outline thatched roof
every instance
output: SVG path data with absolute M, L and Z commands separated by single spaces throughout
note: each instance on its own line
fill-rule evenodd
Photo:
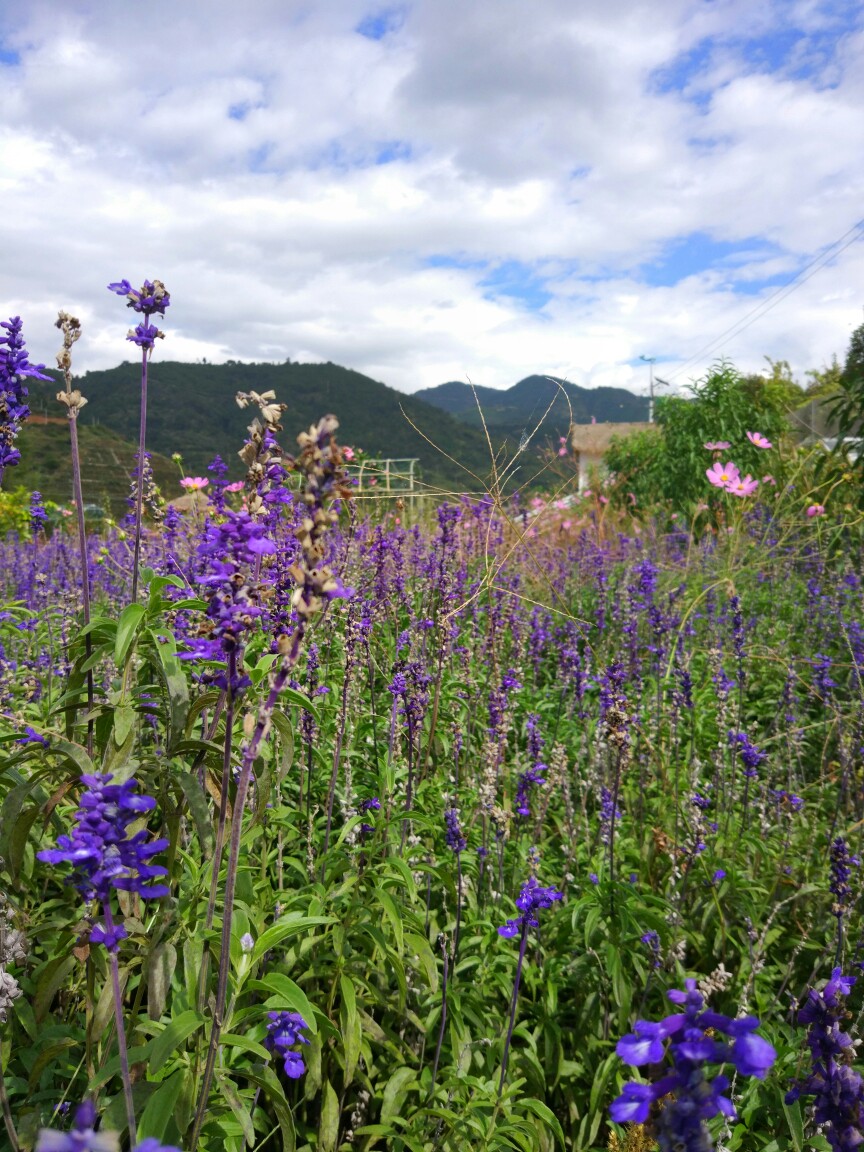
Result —
M 608 423 L 582 424 L 572 424 L 570 431 L 570 446 L 575 451 L 598 455 L 604 453 L 609 446 L 613 437 L 623 437 L 638 431 L 647 429 L 651 426 L 646 422 L 610 422 Z

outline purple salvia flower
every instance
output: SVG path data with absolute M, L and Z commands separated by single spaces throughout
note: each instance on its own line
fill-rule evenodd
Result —
M 550 908 L 554 902 L 563 899 L 563 893 L 552 887 L 541 886 L 535 877 L 531 877 L 523 886 L 515 904 L 522 915 L 507 921 L 505 925 L 498 928 L 498 935 L 509 939 L 516 936 L 524 929 L 540 926 L 536 914 L 538 910 Z
M 7 335 L 0 336 L 0 482 L 6 469 L 15 465 L 20 461 L 20 453 L 15 446 L 15 441 L 23 424 L 30 415 L 30 407 L 25 403 L 28 391 L 24 380 L 29 377 L 44 380 L 51 380 L 44 373 L 44 365 L 30 365 L 21 331 L 22 323 L 19 316 L 0 323 Z
M 458 809 L 451 807 L 446 810 L 444 815 L 445 823 L 445 834 L 447 845 L 453 852 L 458 853 L 464 851 L 467 846 L 467 841 L 460 827 Z
M 746 733 L 738 731 L 728 731 L 728 740 L 730 748 L 737 753 L 743 764 L 745 777 L 752 779 L 756 777 L 758 766 L 766 759 L 766 755 L 753 745 Z
M 811 1052 L 812 1072 L 804 1079 L 796 1082 L 787 1094 L 785 1102 L 790 1103 L 802 1096 L 813 1097 L 813 1119 L 835 1152 L 855 1152 L 864 1141 L 864 1083 L 860 1074 L 850 1065 L 855 1053 L 852 1038 L 842 1030 L 841 1022 L 848 1017 L 843 1000 L 851 991 L 856 978 L 843 976 L 840 967 L 835 967 L 830 980 L 821 991 L 808 990 L 806 1003 L 798 1012 L 798 1023 L 808 1026 L 807 1042 Z
M 266 1047 L 283 1059 L 283 1064 L 286 1075 L 292 1079 L 297 1079 L 303 1075 L 306 1069 L 302 1056 L 295 1048 L 297 1044 L 309 1044 L 308 1038 L 301 1033 L 309 1027 L 300 1013 L 281 1011 L 283 1012 L 270 1011 L 268 1015 L 267 1035 L 263 1041 Z
M 727 1095 L 730 1081 L 724 1074 L 708 1079 L 704 1065 L 731 1063 L 739 1074 L 763 1079 L 777 1057 L 773 1046 L 755 1033 L 760 1021 L 754 1017 L 734 1019 L 706 1010 L 694 979 L 687 979 L 684 991 L 673 990 L 668 993 L 669 999 L 684 1009 L 659 1022 L 637 1021 L 634 1032 L 619 1040 L 616 1050 L 622 1060 L 637 1067 L 659 1063 L 669 1057 L 672 1068 L 652 1084 L 629 1082 L 611 1106 L 610 1115 L 616 1123 L 644 1123 L 648 1120 L 652 1103 L 670 1094 L 674 1097 L 663 1109 L 656 1123 L 654 1134 L 661 1152 L 708 1152 L 713 1147 L 704 1121 L 720 1113 L 728 1117 L 735 1117 L 735 1109 Z
M 106 910 L 106 925 L 96 924 L 90 935 L 91 942 L 104 944 L 112 952 L 126 933 L 122 926 L 114 926 L 108 913 L 112 889 L 136 893 L 143 898 L 158 898 L 168 895 L 169 889 L 153 880 L 168 874 L 166 867 L 150 863 L 152 857 L 170 846 L 167 838 L 148 842 L 148 832 L 143 829 L 130 837 L 128 831 L 129 825 L 139 820 L 142 814 L 156 807 L 156 799 L 136 793 L 137 783 L 133 778 L 120 785 L 111 784 L 112 776 L 108 775 L 84 775 L 80 778 L 85 786 L 75 818 L 76 826 L 69 835 L 60 835 L 56 848 L 40 851 L 37 858 L 50 864 L 71 863 L 74 869 L 71 880 L 87 900 L 98 899 Z

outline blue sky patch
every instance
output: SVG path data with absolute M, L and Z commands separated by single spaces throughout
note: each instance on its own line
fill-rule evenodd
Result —
M 16 51 L 7 48 L 0 42 L 0 64 L 10 66 L 14 66 L 20 64 L 21 60 L 20 54 Z
M 690 276 L 712 270 L 723 269 L 735 283 L 735 290 L 746 293 L 757 292 L 773 279 L 783 280 L 788 273 L 756 281 L 742 280 L 735 274 L 735 269 L 742 265 L 779 255 L 781 250 L 762 239 L 751 237 L 736 241 L 719 241 L 702 232 L 695 233 L 670 241 L 662 255 L 651 263 L 642 266 L 642 280 L 653 287 L 671 287 Z
M 412 155 L 412 149 L 408 142 L 400 140 L 393 140 L 381 144 L 375 158 L 375 165 L 383 165 L 401 160 L 409 160 Z
M 355 27 L 355 31 L 362 36 L 371 40 L 383 40 L 387 35 L 399 30 L 404 22 L 405 15 L 404 8 L 394 7 L 380 10 L 367 16 Z
M 681 94 L 686 92 L 710 66 L 714 43 L 710 38 L 705 38 L 687 52 L 681 54 L 666 65 L 654 71 L 649 82 L 651 90 L 661 93 L 675 92 Z M 698 88 L 688 93 L 688 100 L 700 106 L 705 106 L 710 100 L 711 92 Z
M 548 291 L 541 277 L 528 265 L 518 261 L 504 261 L 496 266 L 478 282 L 484 289 L 484 298 L 492 300 L 504 296 L 514 300 L 532 311 L 540 311 L 552 298 L 552 293 Z

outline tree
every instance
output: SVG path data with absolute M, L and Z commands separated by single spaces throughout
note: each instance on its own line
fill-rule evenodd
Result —
M 704 378 L 690 386 L 690 397 L 664 397 L 657 402 L 658 439 L 631 437 L 616 445 L 606 456 L 606 463 L 621 479 L 622 486 L 639 478 L 640 493 L 649 485 L 655 499 L 666 499 L 675 509 L 685 511 L 716 494 L 707 482 L 705 471 L 714 458 L 705 447 L 706 442 L 728 441 L 731 446 L 723 460 L 733 460 L 742 474 L 749 473 L 760 479 L 766 468 L 765 452 L 748 441 L 747 432 L 759 432 L 775 444 L 785 435 L 788 388 L 771 386 L 773 377 L 743 377 L 729 361 L 719 361 Z

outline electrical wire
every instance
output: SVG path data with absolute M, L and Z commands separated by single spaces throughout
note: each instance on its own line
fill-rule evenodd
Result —
M 864 236 L 864 219 L 861 219 L 839 238 L 801 269 L 793 279 L 782 285 L 717 337 L 702 347 L 668 377 L 670 382 L 674 380 L 690 367 L 731 337 L 736 336 L 745 330 L 795 291 L 849 247 Z

